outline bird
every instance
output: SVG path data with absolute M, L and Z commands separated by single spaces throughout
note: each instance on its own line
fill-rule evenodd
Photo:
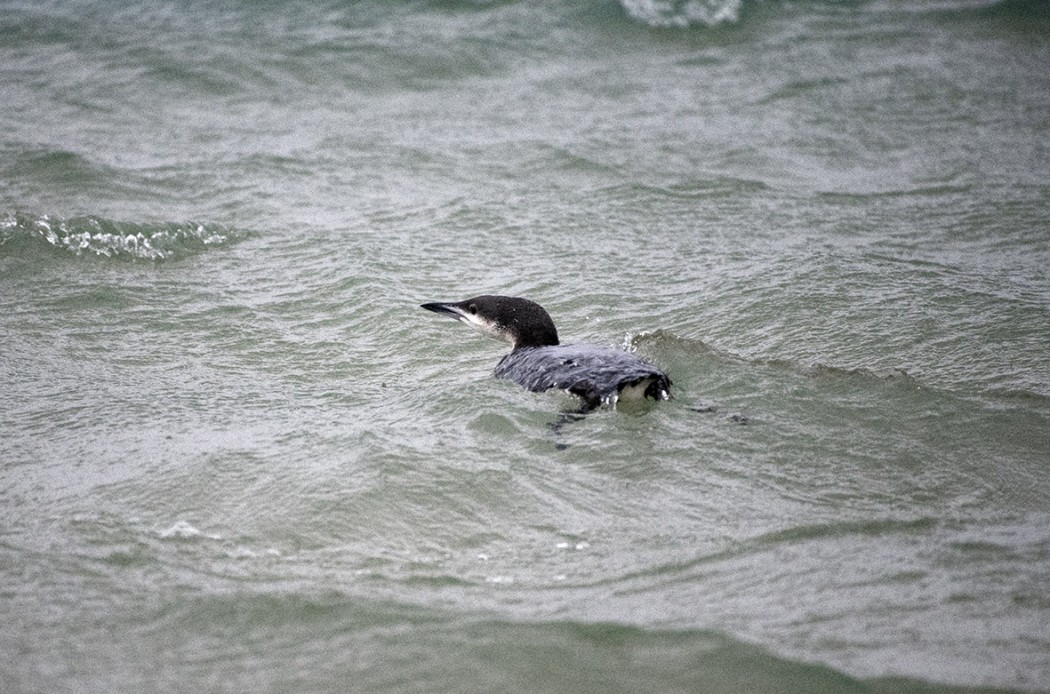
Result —
M 623 350 L 585 343 L 561 344 L 555 325 L 548 312 L 536 302 L 525 298 L 499 295 L 483 295 L 457 302 L 434 302 L 421 304 L 421 308 L 459 320 L 484 334 L 511 343 L 511 351 L 498 362 L 494 372 L 495 377 L 510 380 L 533 392 L 561 389 L 577 396 L 583 401 L 579 413 L 586 414 L 604 405 L 613 406 L 621 399 L 639 400 L 647 398 L 659 401 L 670 399 L 672 382 L 666 373 L 651 363 Z

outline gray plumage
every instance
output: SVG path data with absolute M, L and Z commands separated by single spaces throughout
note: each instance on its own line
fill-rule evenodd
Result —
M 423 304 L 422 308 L 453 317 L 490 336 L 510 342 L 513 346 L 512 351 L 501 359 L 495 370 L 495 377 L 511 380 L 531 391 L 540 392 L 553 389 L 565 390 L 581 397 L 586 412 L 603 404 L 614 404 L 620 396 L 645 397 L 663 401 L 670 397 L 671 380 L 664 372 L 648 362 L 630 353 L 613 348 L 586 344 L 559 345 L 556 328 L 548 313 L 536 303 L 523 298 L 486 295 L 460 302 Z

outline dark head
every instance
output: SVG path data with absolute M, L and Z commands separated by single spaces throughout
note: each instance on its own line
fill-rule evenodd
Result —
M 514 349 L 559 344 L 556 328 L 548 313 L 538 303 L 522 298 L 493 295 L 485 295 L 454 303 L 433 303 L 421 304 L 422 308 L 456 318 L 485 334 L 511 343 Z

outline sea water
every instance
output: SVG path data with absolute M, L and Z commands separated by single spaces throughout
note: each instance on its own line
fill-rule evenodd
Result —
M 1041 0 L 819 0 L 274 2 L 0 0 L 0 688 L 6 692 L 276 691 L 587 692 L 1050 691 L 1050 12 Z M 418 307 L 487 292 L 529 296 L 549 309 L 564 340 L 621 346 L 661 365 L 675 382 L 673 401 L 563 420 L 576 405 L 566 393 L 532 394 L 491 374 L 506 347 Z

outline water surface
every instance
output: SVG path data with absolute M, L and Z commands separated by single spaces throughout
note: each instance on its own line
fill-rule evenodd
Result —
M 905 2 L 406 2 L 206 3 L 30 2 L 0 1 L 0 407 L 0 683 L 5 691 L 950 691 L 1050 691 L 1050 136 L 1050 13 L 1036 0 Z M 490 374 L 506 347 L 419 309 L 418 304 L 486 293 L 526 295 L 548 307 L 564 340 L 623 346 L 669 370 L 676 399 L 646 408 L 606 410 L 552 430 L 570 396 L 529 393 Z

